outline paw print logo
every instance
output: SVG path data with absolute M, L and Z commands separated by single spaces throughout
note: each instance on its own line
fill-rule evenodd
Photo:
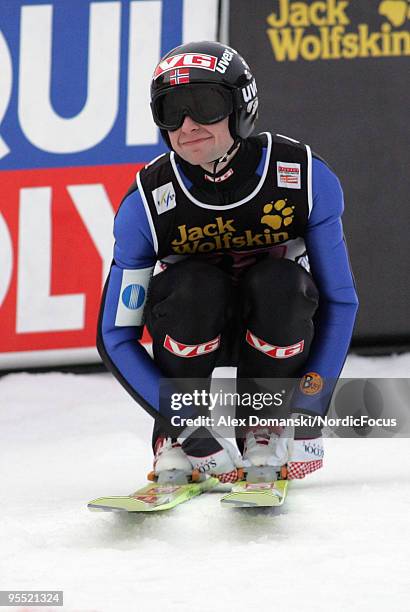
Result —
M 408 17 L 410 20 L 410 6 L 407 2 L 407 0 L 382 0 L 379 5 L 379 9 L 378 10 L 379 14 L 385 17 L 396 27 L 402 26 L 405 22 Z
M 288 227 L 293 221 L 294 217 L 293 212 L 296 206 L 287 206 L 287 200 L 278 200 L 274 203 L 269 203 L 265 205 L 263 209 L 264 215 L 261 219 L 261 223 L 266 224 L 274 230 L 280 230 L 283 226 Z

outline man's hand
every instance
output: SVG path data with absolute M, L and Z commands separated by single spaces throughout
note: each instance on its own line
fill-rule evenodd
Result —
M 212 433 L 204 427 L 199 428 L 187 428 L 183 431 L 178 439 L 182 446 L 183 450 L 191 462 L 193 467 L 203 474 L 208 474 L 216 477 L 223 483 L 238 481 L 238 469 L 243 465 L 241 457 L 237 448 L 227 440 Z

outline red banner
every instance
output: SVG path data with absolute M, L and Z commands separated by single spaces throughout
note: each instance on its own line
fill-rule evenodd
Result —
M 2 172 L 1 234 L 2 250 L 2 264 L 0 272 L 0 325 L 1 331 L 0 352 L 40 351 L 95 346 L 95 327 L 103 283 L 111 263 L 113 242 L 112 231 L 114 214 L 141 164 L 124 164 L 111 166 L 11 171 Z

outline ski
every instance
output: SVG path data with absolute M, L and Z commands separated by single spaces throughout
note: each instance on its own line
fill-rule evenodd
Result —
M 234 507 L 274 507 L 283 505 L 286 499 L 288 487 L 288 481 L 284 477 L 284 473 L 278 473 L 274 468 L 252 468 L 247 471 L 247 479 L 238 482 L 233 485 L 231 492 L 223 496 L 220 501 L 222 505 Z
M 222 505 L 229 505 L 239 507 L 266 507 L 281 506 L 284 502 L 286 498 L 288 485 L 288 481 L 283 480 L 281 481 L 259 483 L 250 483 L 246 481 L 241 481 L 232 486 L 232 491 L 221 498 Z
M 208 478 L 198 482 L 187 482 L 185 476 L 185 482 L 173 477 L 170 481 L 154 482 L 150 483 L 129 495 L 123 496 L 111 496 L 98 498 L 89 502 L 87 506 L 89 510 L 94 511 L 129 512 L 154 512 L 171 509 L 215 487 L 220 482 L 215 478 Z

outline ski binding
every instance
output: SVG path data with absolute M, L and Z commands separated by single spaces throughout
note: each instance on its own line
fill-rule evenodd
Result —
M 242 480 L 234 484 L 230 493 L 225 495 L 220 499 L 223 506 L 244 507 L 274 507 L 283 505 L 287 495 L 288 483 L 286 479 L 286 470 L 267 466 L 263 467 L 253 467 L 247 468 L 246 480 Z
M 176 470 L 161 473 L 157 480 L 148 484 L 129 495 L 125 496 L 117 496 L 101 497 L 89 502 L 87 507 L 92 511 L 141 512 L 155 512 L 170 509 L 190 499 L 214 488 L 219 482 L 216 478 L 205 478 L 197 480 L 190 478 L 183 472 Z

